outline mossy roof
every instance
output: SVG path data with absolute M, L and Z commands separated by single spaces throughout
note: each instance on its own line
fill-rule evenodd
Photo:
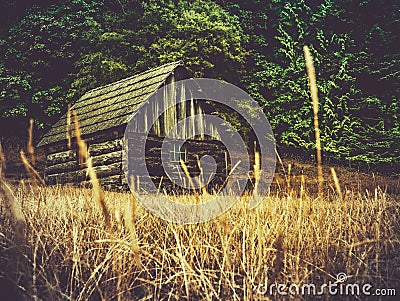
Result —
M 138 109 L 140 105 L 161 87 L 178 66 L 181 66 L 181 62 L 172 62 L 158 67 L 104 86 L 91 90 L 86 93 L 71 107 L 71 111 L 77 113 L 82 135 L 88 135 L 100 131 L 105 130 L 122 125 L 127 123 L 134 111 Z M 66 135 L 67 113 L 65 113 L 50 129 L 42 138 L 37 145 L 42 146 L 65 140 L 67 139 Z

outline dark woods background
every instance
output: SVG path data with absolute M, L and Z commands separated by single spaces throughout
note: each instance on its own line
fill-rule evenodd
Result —
M 68 103 L 72 103 L 88 90 L 170 61 L 182 60 L 195 76 L 220 78 L 244 88 L 263 106 L 275 133 L 279 148 L 302 154 L 310 154 L 314 146 L 312 118 L 302 47 L 309 44 L 315 61 L 320 100 L 320 115 L 322 144 L 326 159 L 355 164 L 366 164 L 395 171 L 400 163 L 399 47 L 399 1 L 380 1 L 376 0 L 358 1 L 286 1 L 187 1 L 138 1 L 116 0 L 90 1 L 77 0 L 65 1 L 35 1 L 15 0 L 0 3 L 0 116 L 0 137 L 25 136 L 29 118 L 35 118 L 35 140 L 65 111 Z

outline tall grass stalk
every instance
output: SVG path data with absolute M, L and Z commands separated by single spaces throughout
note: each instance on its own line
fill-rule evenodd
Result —
M 0 143 L 0 177 L 3 177 L 4 175 L 4 171 L 6 167 L 6 160 L 4 155 L 3 148 L 1 142 Z
M 28 136 L 27 151 L 30 157 L 32 164 L 35 165 L 35 157 L 33 143 L 33 129 L 34 121 L 32 118 L 29 120 L 30 124 L 28 130 Z
M 78 118 L 76 112 L 74 112 L 74 123 L 76 143 L 78 148 L 78 154 L 79 160 L 81 164 L 86 164 L 87 168 L 87 174 L 89 177 L 93 190 L 96 202 L 101 210 L 104 221 L 107 228 L 111 227 L 110 226 L 110 214 L 107 205 L 105 201 L 104 193 L 93 166 L 88 149 L 86 142 L 81 138 L 81 133 Z
M 67 114 L 66 135 L 67 141 L 67 145 L 68 149 L 71 149 L 72 145 L 72 132 L 71 115 L 71 109 L 70 105 L 68 105 Z
M 41 184 L 39 185 L 45 186 L 45 183 L 42 177 L 41 176 L 29 162 L 23 150 L 20 151 L 20 156 L 24 166 L 27 172 L 30 176 L 35 182 Z
M 321 144 L 319 124 L 318 117 L 319 104 L 318 95 L 318 91 L 316 79 L 315 70 L 312 57 L 308 46 L 304 46 L 303 48 L 306 64 L 311 96 L 313 108 L 314 120 L 314 125 L 316 144 L 317 165 L 318 171 L 318 195 L 321 199 L 323 196 L 323 182 L 322 157 Z
M 335 170 L 332 166 L 331 168 L 330 168 L 333 180 L 334 180 L 335 188 L 338 194 L 339 199 L 342 200 L 343 198 L 343 196 L 339 181 Z

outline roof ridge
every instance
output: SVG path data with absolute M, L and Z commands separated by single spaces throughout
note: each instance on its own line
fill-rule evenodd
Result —
M 178 61 L 176 61 L 164 64 L 147 70 L 130 76 L 110 83 L 102 86 L 91 89 L 84 93 L 81 98 L 85 95 L 91 92 L 95 91 L 114 85 L 119 84 L 123 82 L 131 79 L 138 76 L 155 71 L 155 70 L 163 68 L 167 66 L 174 65 L 178 66 L 183 64 L 181 60 Z

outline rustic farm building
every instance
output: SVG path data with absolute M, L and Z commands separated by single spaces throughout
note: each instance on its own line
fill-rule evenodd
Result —
M 122 169 L 122 148 L 126 126 L 133 114 L 162 86 L 191 76 L 180 62 L 173 62 L 87 92 L 71 107 L 71 111 L 76 112 L 78 116 L 83 139 L 87 142 L 93 165 L 102 184 L 105 188 L 118 189 L 127 189 L 127 181 Z M 45 180 L 49 184 L 80 183 L 87 181 L 85 167 L 78 163 L 76 146 L 68 147 L 67 140 L 67 113 L 50 128 L 37 145 L 44 148 L 46 156 Z M 146 163 L 154 183 L 164 188 L 171 187 L 167 176 L 161 165 L 160 157 L 163 138 L 171 125 L 182 119 L 192 115 L 206 113 L 210 114 L 212 109 L 207 103 L 192 99 L 165 113 L 161 119 L 149 125 L 146 116 L 141 120 L 137 121 L 136 131 L 138 135 L 151 128 L 150 135 L 143 136 L 146 147 Z M 185 142 L 184 147 L 177 148 L 172 144 L 170 152 L 171 158 L 178 161 L 183 159 L 187 164 L 192 174 L 198 172 L 197 158 L 207 154 L 212 155 L 219 164 L 212 183 L 216 184 L 223 182 L 227 174 L 227 154 L 222 144 L 216 139 L 212 139 L 206 135 L 199 135 Z M 188 126 L 185 131 L 191 132 L 194 127 L 206 127 L 207 125 L 198 122 Z M 136 182 L 140 183 L 140 175 L 131 175 Z M 218 137 L 219 133 L 211 127 L 212 136 Z M 149 115 L 154 113 L 158 108 L 150 108 Z M 167 97 L 180 97 L 171 92 Z

